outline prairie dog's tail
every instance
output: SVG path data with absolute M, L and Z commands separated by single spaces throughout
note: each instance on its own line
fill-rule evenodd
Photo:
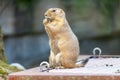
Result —
M 89 60 L 90 59 L 95 57 L 93 56 L 91 56 L 85 59 L 79 60 L 76 62 L 76 67 L 84 67 Z

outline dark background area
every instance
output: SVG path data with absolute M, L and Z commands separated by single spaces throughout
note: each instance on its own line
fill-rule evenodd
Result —
M 80 54 L 92 54 L 92 50 L 96 47 L 100 47 L 102 50 L 102 54 L 108 55 L 106 54 L 119 55 L 120 53 L 120 0 L 0 0 L 0 25 L 2 29 L 4 36 L 4 40 L 5 52 L 9 63 L 13 63 L 17 62 L 23 65 L 27 68 L 38 66 L 41 61 L 48 61 L 49 54 L 49 50 L 48 37 L 46 33 L 42 22 L 44 17 L 44 12 L 48 9 L 52 7 L 57 7 L 61 8 L 66 12 L 66 16 L 73 31 L 75 33 L 79 40 L 80 46 Z

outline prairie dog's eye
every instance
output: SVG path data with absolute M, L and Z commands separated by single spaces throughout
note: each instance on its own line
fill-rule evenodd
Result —
M 52 10 L 52 12 L 55 12 L 57 10 Z

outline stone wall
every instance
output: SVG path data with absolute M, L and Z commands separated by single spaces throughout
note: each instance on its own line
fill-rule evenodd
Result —
M 99 47 L 101 48 L 103 53 L 101 54 L 120 54 L 120 35 L 119 37 L 120 31 L 120 23 L 119 25 L 120 18 L 120 14 L 119 16 L 120 11 L 119 6 L 117 9 L 115 13 L 114 19 L 115 25 L 113 26 L 110 19 L 103 13 L 95 3 L 94 0 L 45 0 L 38 0 L 38 2 L 34 2 L 31 6 L 31 8 L 17 7 L 19 6 L 14 5 L 14 3 L 9 4 L 8 6 L 0 17 L 0 24 L 2 28 L 4 35 L 5 52 L 9 63 L 17 62 L 23 65 L 27 68 L 38 66 L 40 62 L 44 60 L 48 60 L 49 52 L 48 36 L 47 35 L 44 29 L 44 27 L 42 21 L 44 17 L 44 13 L 48 8 L 55 7 L 59 7 L 63 9 L 66 13 L 66 16 L 73 31 L 77 36 L 79 40 L 80 44 L 81 54 L 92 54 L 92 49 L 95 47 Z

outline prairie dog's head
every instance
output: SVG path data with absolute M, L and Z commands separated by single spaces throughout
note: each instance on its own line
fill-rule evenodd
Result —
M 49 21 L 51 21 L 58 18 L 64 18 L 65 16 L 65 14 L 63 10 L 59 8 L 51 8 L 47 10 L 44 15 L 45 15 L 45 18 Z

